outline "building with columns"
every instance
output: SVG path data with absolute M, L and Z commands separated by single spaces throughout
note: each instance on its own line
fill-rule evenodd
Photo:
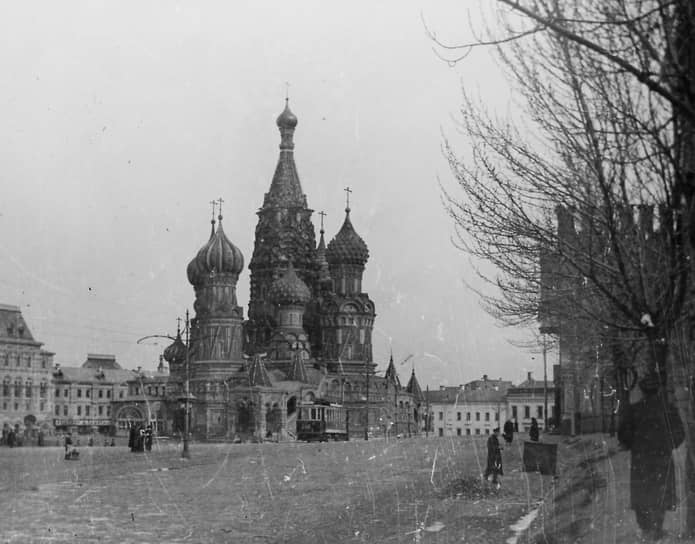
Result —
M 287 103 L 276 122 L 280 133 L 280 153 L 272 180 L 259 209 L 253 252 L 250 262 L 250 297 L 246 321 L 236 295 L 236 286 L 244 267 L 244 257 L 223 230 L 222 198 L 216 219 L 214 209 L 210 236 L 188 265 L 187 274 L 195 293 L 194 316 L 191 320 L 188 346 L 180 334 L 163 355 L 170 365 L 169 394 L 171 403 L 190 399 L 190 429 L 196 437 L 293 438 L 296 428 L 297 404 L 319 398 L 341 403 L 349 408 L 351 433 L 384 431 L 394 424 L 417 432 L 423 395 L 414 373 L 405 389 L 397 380 L 392 360 L 388 376 L 377 376 L 372 355 L 372 331 L 376 315 L 374 303 L 362 286 L 362 278 L 369 255 L 369 249 L 352 224 L 348 189 L 343 227 L 326 245 L 322 220 L 318 244 L 307 197 L 303 192 L 294 158 L 294 135 L 298 120 Z

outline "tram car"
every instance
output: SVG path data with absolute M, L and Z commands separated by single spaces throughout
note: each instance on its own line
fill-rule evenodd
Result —
M 297 428 L 297 439 L 303 441 L 313 441 L 348 440 L 348 424 L 346 408 L 338 404 L 318 399 L 313 402 L 305 402 L 298 405 Z

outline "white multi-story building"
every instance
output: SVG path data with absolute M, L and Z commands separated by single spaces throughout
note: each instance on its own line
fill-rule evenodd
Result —
M 501 427 L 501 423 L 507 419 L 507 406 L 505 395 L 512 382 L 501 380 L 491 380 L 485 374 L 482 379 L 473 381 L 457 387 L 451 387 L 441 386 L 439 391 L 429 391 L 427 399 L 429 404 L 430 424 L 430 430 L 439 436 L 489 435 L 495 427 Z

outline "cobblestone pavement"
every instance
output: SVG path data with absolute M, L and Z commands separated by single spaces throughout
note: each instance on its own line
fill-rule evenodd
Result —
M 78 461 L 64 461 L 62 448 L 0 448 L 0 510 L 3 514 L 0 529 L 0 543 L 66 542 L 135 543 L 161 542 L 228 543 L 412 542 L 421 544 L 457 542 L 501 543 L 514 534 L 508 527 L 533 508 L 557 483 L 552 477 L 520 472 L 521 444 L 517 441 L 503 452 L 505 471 L 500 492 L 480 479 L 485 457 L 485 438 L 458 437 L 451 439 L 438 438 L 318 444 L 191 444 L 192 459 L 183 461 L 175 444 L 156 448 L 152 453 L 132 454 L 125 448 L 83 447 Z

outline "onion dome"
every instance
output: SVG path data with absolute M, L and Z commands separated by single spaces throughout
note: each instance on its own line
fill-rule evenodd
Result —
M 174 365 L 182 364 L 185 362 L 187 350 L 185 345 L 182 340 L 180 331 L 177 331 L 177 336 L 173 343 L 166 348 L 163 353 L 163 357 L 169 364 Z
M 207 243 L 199 250 L 196 256 L 188 265 L 187 272 L 189 282 L 194 285 L 199 285 L 212 274 L 230 274 L 238 276 L 243 269 L 244 259 L 240 250 L 226 237 L 222 225 L 222 215 L 218 215 L 219 224 Z
M 346 208 L 346 218 L 338 234 L 329 242 L 326 253 L 327 260 L 331 264 L 351 264 L 364 265 L 367 261 L 369 257 L 369 251 L 367 246 L 363 239 L 357 234 L 349 218 L 350 208 Z
M 307 286 L 297 275 L 291 262 L 288 270 L 284 275 L 273 282 L 270 287 L 267 295 L 269 300 L 274 303 L 282 305 L 293 304 L 304 304 L 310 300 L 311 296 L 311 292 Z
M 286 97 L 286 103 L 285 107 L 283 111 L 278 117 L 276 122 L 278 127 L 281 129 L 293 129 L 297 126 L 298 120 L 294 113 L 289 109 L 288 100 Z

